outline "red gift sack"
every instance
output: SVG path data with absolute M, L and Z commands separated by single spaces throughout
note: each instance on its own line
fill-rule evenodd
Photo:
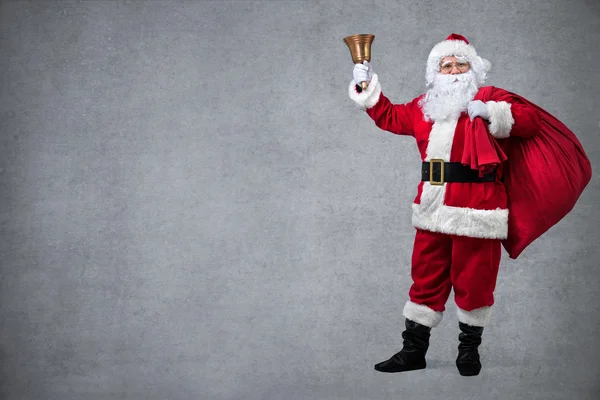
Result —
M 507 190 L 509 219 L 508 224 L 508 237 L 503 242 L 503 246 L 508 253 L 510 258 L 515 259 L 534 241 L 556 224 L 572 210 L 591 178 L 592 172 L 590 162 L 581 144 L 573 132 L 555 117 L 537 105 L 512 92 L 505 92 L 504 98 L 494 98 L 494 101 L 521 102 L 535 108 L 541 116 L 541 125 L 539 134 L 529 138 L 509 137 L 506 155 L 495 144 L 491 145 L 498 151 L 496 160 L 505 161 L 503 167 L 503 181 Z M 476 99 L 488 102 L 492 87 L 487 87 L 491 90 L 481 90 Z M 474 125 L 470 133 L 472 140 L 485 141 L 476 132 L 480 130 Z

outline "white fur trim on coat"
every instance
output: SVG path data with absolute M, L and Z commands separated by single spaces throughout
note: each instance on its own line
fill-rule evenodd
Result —
M 491 210 L 482 210 L 470 208 L 448 206 L 442 204 L 432 209 L 422 208 L 420 204 L 413 203 L 412 225 L 416 228 L 441 233 L 480 238 L 499 239 L 506 239 L 508 234 L 508 210 L 499 208 Z M 424 182 L 424 186 L 427 185 L 431 186 L 430 182 Z
M 511 110 L 511 104 L 503 101 L 499 102 L 489 101 L 486 104 L 490 113 L 490 124 L 489 126 L 490 134 L 496 138 L 500 139 L 509 137 L 514 121 Z
M 368 86 L 366 90 L 365 90 L 360 93 L 358 93 L 355 86 L 356 84 L 353 79 L 350 83 L 348 90 L 350 98 L 353 100 L 360 109 L 365 110 L 374 106 L 378 101 L 382 90 L 378 78 L 378 74 L 373 74 Z
M 491 319 L 492 311 L 492 307 L 483 307 L 470 311 L 466 311 L 459 308 L 458 307 L 457 312 L 458 320 L 463 323 L 471 326 L 484 327 L 488 325 Z
M 422 325 L 432 328 L 436 327 L 441 321 L 443 317 L 443 312 L 435 311 L 427 306 L 418 304 L 410 301 L 407 301 L 404 307 L 403 312 L 403 316 L 408 319 L 412 321 L 416 322 Z
M 442 159 L 447 162 L 451 159 L 450 158 L 455 132 L 458 119 L 456 118 L 447 120 L 435 121 L 430 132 L 426 152 L 426 158 L 422 161 L 429 161 L 432 159 Z

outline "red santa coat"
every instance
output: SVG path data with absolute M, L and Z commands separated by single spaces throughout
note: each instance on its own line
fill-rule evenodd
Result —
M 508 235 L 508 204 L 506 188 L 499 178 L 495 182 L 466 183 L 460 182 L 446 182 L 442 185 L 433 185 L 425 181 L 419 183 L 416 196 L 412 206 L 412 223 L 415 228 L 436 232 L 472 237 L 505 240 Z M 415 137 L 422 161 L 441 159 L 448 162 L 461 162 L 465 145 L 465 129 L 470 117 L 463 112 L 458 118 L 432 122 L 425 121 L 423 113 L 418 103 L 424 94 L 405 104 L 392 104 L 382 91 L 377 74 L 374 75 L 366 91 L 358 93 L 352 81 L 349 87 L 349 95 L 361 109 L 365 110 L 379 128 L 395 134 Z M 496 100 L 506 96 L 507 92 L 494 87 L 487 102 L 490 110 L 489 133 L 495 137 L 500 148 L 506 152 L 508 143 L 504 140 L 512 136 L 527 137 L 536 134 L 539 130 L 541 121 L 537 109 L 525 103 L 512 103 Z M 498 178 L 502 176 L 502 164 L 497 169 Z

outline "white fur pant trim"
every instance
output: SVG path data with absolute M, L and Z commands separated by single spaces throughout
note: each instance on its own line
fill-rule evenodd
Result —
M 457 312 L 458 320 L 463 323 L 472 326 L 483 327 L 488 325 L 491 319 L 492 311 L 492 307 L 483 307 L 470 311 L 466 311 L 458 308 Z
M 417 304 L 411 301 L 407 301 L 404 307 L 403 312 L 403 316 L 410 320 L 418 323 L 425 326 L 432 328 L 436 327 L 441 321 L 443 316 L 442 312 L 435 311 L 428 307 L 423 305 Z

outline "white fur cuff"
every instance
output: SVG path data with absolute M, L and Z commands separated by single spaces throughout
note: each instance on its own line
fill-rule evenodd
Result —
M 488 325 L 491 319 L 492 309 L 491 307 L 483 307 L 470 311 L 466 311 L 459 308 L 458 307 L 457 312 L 458 320 L 463 323 L 468 325 L 473 326 L 483 327 Z
M 367 89 L 359 93 L 356 91 L 355 84 L 354 80 L 351 81 L 348 89 L 350 98 L 353 100 L 360 109 L 365 110 L 374 106 L 378 102 L 381 92 L 381 86 L 378 80 L 377 74 L 373 74 L 373 75 Z
M 403 310 L 403 316 L 410 320 L 418 323 L 425 326 L 432 328 L 436 327 L 441 321 L 443 316 L 442 312 L 435 311 L 430 308 L 426 306 L 407 301 Z
M 486 104 L 488 107 L 490 114 L 490 124 L 489 129 L 491 134 L 496 138 L 500 139 L 509 137 L 514 121 L 511 110 L 511 104 L 503 101 L 502 102 L 488 101 Z

